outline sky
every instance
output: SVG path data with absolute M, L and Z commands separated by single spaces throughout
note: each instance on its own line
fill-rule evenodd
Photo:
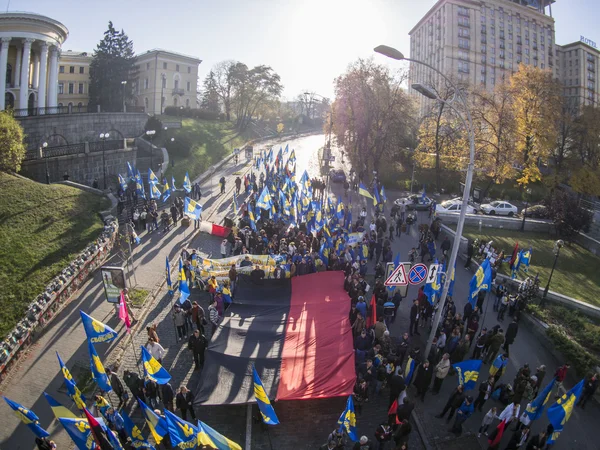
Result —
M 93 52 L 111 20 L 117 29 L 123 29 L 133 41 L 136 54 L 155 48 L 161 48 L 198 57 L 202 62 L 199 67 L 199 76 L 202 81 L 213 65 L 223 60 L 240 60 L 250 67 L 263 64 L 270 66 L 281 76 L 284 98 L 291 100 L 302 92 L 311 91 L 330 98 L 334 97 L 334 79 L 345 71 L 348 65 L 360 57 L 367 58 L 373 55 L 372 49 L 379 44 L 388 44 L 408 54 L 409 32 L 423 15 L 435 4 L 435 0 L 162 0 L 0 0 L 0 8 L 11 11 L 27 11 L 45 15 L 62 22 L 69 30 L 69 36 L 62 49 Z M 556 40 L 560 45 L 576 41 L 583 35 L 600 45 L 600 32 L 597 24 L 600 20 L 600 0 L 557 0 L 552 9 L 556 24 Z M 376 54 L 374 60 L 396 69 L 402 65 Z

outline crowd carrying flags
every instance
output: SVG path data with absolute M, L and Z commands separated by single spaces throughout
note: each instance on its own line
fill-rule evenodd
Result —
M 482 360 L 468 360 L 459 363 L 453 364 L 452 367 L 456 370 L 458 377 L 458 384 L 464 386 L 464 390 L 470 390 L 475 388 L 477 384 L 478 379 L 480 370 L 482 365 Z
M 111 328 L 97 320 L 80 310 L 81 319 L 88 339 L 90 343 L 108 342 L 112 340 L 117 337 L 117 332 Z
M 113 391 L 108 376 L 106 375 L 104 367 L 92 343 L 88 341 L 88 349 L 90 356 L 90 368 L 92 373 L 92 377 L 102 391 L 107 392 Z
M 554 429 L 554 431 L 548 439 L 547 444 L 553 444 L 563 430 L 566 423 L 569 419 L 573 411 L 575 405 L 582 393 L 584 386 L 585 380 L 582 380 L 565 394 L 557 400 L 555 404 L 549 407 L 547 411 L 547 416 Z
M 361 182 L 359 185 L 359 194 L 363 196 L 368 198 L 373 199 L 373 197 L 363 183 Z
M 469 302 L 474 306 L 475 306 L 477 299 L 478 294 L 480 290 L 489 291 L 492 278 L 492 271 L 490 263 L 488 259 L 485 259 L 479 267 L 476 272 L 473 276 L 471 280 L 469 285 L 470 289 L 469 296 Z
M 518 272 L 522 266 L 524 272 L 528 273 L 530 263 L 532 254 L 532 249 L 531 246 L 529 250 L 520 250 L 517 254 L 515 258 L 514 262 L 511 267 L 512 269 L 511 278 L 516 279 Z
M 58 419 L 75 444 L 76 448 L 80 450 L 87 450 L 94 447 L 88 445 L 88 441 L 93 442 L 93 437 L 90 436 L 91 431 L 87 420 L 82 418 L 70 418 L 62 417 Z
M 179 285 L 180 297 L 179 299 L 180 303 L 184 303 L 186 299 L 190 296 L 190 292 L 189 285 L 186 278 L 185 272 L 183 268 L 182 262 L 180 259 L 179 264 Z
M 184 178 L 183 187 L 186 192 L 189 193 L 191 192 L 191 184 L 188 172 L 186 172 L 186 174 Z
M 171 377 L 167 371 L 162 366 L 148 351 L 144 346 L 140 346 L 142 350 L 142 361 L 144 369 L 144 374 L 158 384 L 162 385 L 167 383 L 170 381 Z
M 357 434 L 356 425 L 356 417 L 354 405 L 353 401 L 353 397 L 351 394 L 348 398 L 346 408 L 342 413 L 337 423 L 340 425 L 340 431 L 345 430 L 346 434 L 349 436 L 352 441 L 358 441 L 359 439 Z
M 44 395 L 49 404 L 51 408 L 53 413 L 57 420 L 60 418 L 77 418 L 77 416 L 69 409 L 62 405 L 51 396 L 44 391 Z
M 59 363 L 64 379 L 65 386 L 66 386 L 68 395 L 82 412 L 86 407 L 85 403 L 86 399 L 78 388 L 73 380 L 72 376 L 69 371 L 64 364 L 58 352 L 56 353 Z
M 142 449 L 155 450 L 153 446 L 149 444 L 137 425 L 135 425 L 131 419 L 125 411 L 122 409 L 120 413 L 123 419 L 125 431 L 132 441 L 132 447 L 136 449 Z
M 253 364 L 253 377 L 254 391 L 255 397 L 264 423 L 270 425 L 278 425 L 279 421 L 272 406 L 268 397 L 265 391 L 264 387 L 256 370 Z
M 138 398 L 137 400 L 141 410 L 143 416 L 156 443 L 159 445 L 168 432 L 168 426 L 166 420 L 162 417 L 158 415 L 149 407 L 141 400 Z
M 184 214 L 192 219 L 196 220 L 200 220 L 202 211 L 202 206 L 195 201 L 190 199 L 189 197 L 185 197 L 184 208 Z
M 557 378 L 553 378 L 550 382 L 527 407 L 526 412 L 530 420 L 535 420 L 541 417 L 546 405 L 550 399 L 555 382 Z
M 159 183 L 159 179 L 158 178 L 151 169 L 150 167 L 148 170 L 148 182 L 150 186 L 152 186 Z
M 49 433 L 39 425 L 39 419 L 36 414 L 26 408 L 20 404 L 15 402 L 11 400 L 6 397 L 3 397 L 6 403 L 13 409 L 15 414 L 36 436 L 40 438 L 48 437 Z
M 167 410 L 164 411 L 167 427 L 172 445 L 176 447 L 187 448 L 195 448 L 198 444 L 198 438 L 199 430 L 198 428 Z

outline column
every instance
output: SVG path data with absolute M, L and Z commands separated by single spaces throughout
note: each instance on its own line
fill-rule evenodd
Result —
M 21 64 L 22 48 L 18 43 L 16 47 L 17 52 L 15 68 L 14 81 L 14 87 L 19 87 L 20 85 Z
M 47 77 L 48 51 L 48 45 L 45 41 L 41 45 L 41 49 L 39 65 L 39 79 L 38 102 L 38 107 L 42 114 L 46 111 L 42 110 L 46 107 Z
M 49 78 L 48 83 L 48 94 L 47 105 L 50 107 L 56 107 L 58 103 L 57 99 L 58 91 L 58 48 L 55 46 L 53 46 L 50 52 Z
M 32 83 L 33 89 L 38 89 L 39 85 L 39 56 L 38 52 L 34 52 L 36 53 L 33 53 L 33 74 Z
M 8 51 L 11 39 L 10 37 L 1 37 L 0 62 L 0 110 L 5 110 L 6 75 L 7 65 Z
M 19 109 L 27 109 L 27 104 L 29 88 L 29 77 L 31 46 L 34 39 L 24 39 L 23 44 L 23 50 L 21 70 L 20 84 L 19 101 Z

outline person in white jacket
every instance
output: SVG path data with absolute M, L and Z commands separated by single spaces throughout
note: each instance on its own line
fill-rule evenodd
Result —
M 514 420 L 518 420 L 520 409 L 520 404 L 513 402 L 508 405 L 502 412 L 499 416 L 500 421 L 505 421 L 507 426 Z
M 165 353 L 165 349 L 157 342 L 156 342 L 154 338 L 150 338 L 148 343 L 146 346 L 146 348 L 152 357 L 154 357 L 161 365 L 162 363 L 162 357 L 163 359 Z

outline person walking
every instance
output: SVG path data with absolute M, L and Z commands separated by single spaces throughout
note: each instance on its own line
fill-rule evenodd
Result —
M 594 373 L 593 375 L 588 375 L 584 384 L 584 388 L 581 396 L 577 404 L 579 406 L 583 409 L 585 409 L 585 405 L 589 399 L 593 397 L 598 387 L 599 382 L 598 377 L 599 379 L 598 373 Z
M 488 352 L 486 356 L 483 361 L 484 364 L 488 364 L 494 358 L 495 358 L 501 346 L 504 342 L 505 338 L 502 329 L 500 328 L 497 333 L 490 337 L 487 342 L 489 345 Z
M 193 422 L 197 421 L 196 420 L 195 412 L 193 406 L 194 397 L 191 391 L 185 386 L 181 386 L 175 400 L 177 409 L 181 410 L 181 416 L 183 420 L 187 420 L 187 414 L 189 411 Z
M 175 395 L 174 391 L 171 384 L 167 382 L 167 383 L 161 385 L 160 388 L 161 393 L 161 397 L 163 404 L 168 411 L 174 412 L 173 407 L 173 403 Z
M 532 437 L 527 444 L 526 450 L 543 450 L 546 446 L 547 439 L 547 435 L 546 431 L 542 431 L 537 435 Z
M 211 337 L 214 335 L 217 329 L 219 321 L 219 315 L 217 309 L 217 303 L 216 299 L 213 298 L 210 304 L 208 309 L 209 313 L 209 319 L 211 323 Z
M 563 384 L 566 377 L 567 372 L 570 367 L 570 363 L 566 363 L 557 369 L 555 373 L 556 381 L 556 392 L 555 397 L 558 398 L 565 394 L 566 394 L 566 390 Z
M 506 407 L 499 416 L 499 420 L 505 422 L 507 427 L 514 420 L 518 420 L 520 409 L 520 404 L 516 402 L 512 402 L 506 406 Z
M 185 338 L 187 340 L 186 323 L 186 313 L 176 304 L 173 313 L 173 319 L 177 330 L 178 336 L 177 340 L 180 341 Z
M 471 359 L 475 360 L 480 359 L 484 347 L 486 343 L 489 336 L 487 332 L 487 328 L 484 327 L 481 331 L 479 336 L 476 341 L 474 350 Z
M 477 437 L 480 438 L 482 433 L 484 433 L 486 437 L 487 435 L 488 437 L 488 431 L 489 427 L 492 423 L 495 418 L 498 418 L 497 413 L 497 409 L 496 407 L 492 407 L 486 414 L 482 420 L 481 426 L 480 426 Z
M 377 450 L 384 450 L 387 443 L 391 441 L 392 437 L 392 430 L 391 426 L 387 423 L 381 423 L 377 428 L 375 432 L 375 436 L 378 443 Z
M 505 337 L 503 348 L 506 354 L 509 355 L 509 346 L 513 344 L 518 332 L 518 323 L 516 317 L 514 317 L 512 322 L 508 325 Z
M 417 335 L 421 335 L 418 331 L 419 308 L 419 303 L 418 299 L 414 299 L 410 311 L 410 323 L 409 330 L 410 336 Z
M 493 362 L 489 370 L 489 374 L 494 377 L 496 383 L 500 378 L 504 373 L 506 369 L 508 362 L 508 356 L 505 354 L 499 354 Z
M 434 396 L 435 395 L 439 394 L 442 384 L 449 372 L 450 366 L 450 356 L 448 353 L 444 353 L 441 360 L 438 363 L 435 368 L 435 375 L 432 392 Z
M 465 398 L 464 391 L 464 386 L 461 384 L 453 391 L 448 400 L 444 408 L 441 413 L 434 417 L 441 418 L 445 416 L 446 412 L 450 411 L 446 423 L 449 423 L 457 408 L 461 406 Z
M 425 395 L 431 382 L 433 371 L 428 360 L 425 360 L 417 369 L 413 383 L 417 390 L 417 394 L 421 399 L 424 402 Z
M 474 404 L 474 408 L 481 412 L 482 412 L 482 407 L 491 395 L 494 387 L 495 380 L 493 376 L 490 376 L 485 382 L 480 383 L 478 396 Z
M 206 322 L 204 309 L 194 300 L 191 310 L 191 318 L 197 329 L 200 330 L 201 334 L 205 334 L 204 326 Z
M 120 409 L 127 400 L 128 399 L 128 395 L 126 391 L 123 383 L 116 373 L 112 372 L 111 368 L 106 368 L 105 372 L 109 380 L 114 393 L 119 397 L 119 403 L 117 409 Z
M 161 365 L 162 363 L 162 359 L 165 353 L 165 349 L 156 341 L 155 337 L 150 337 L 148 344 L 147 343 L 146 348 L 152 357 L 154 357 Z
M 467 270 L 471 269 L 470 268 L 472 257 L 474 253 L 474 248 L 473 241 L 469 239 L 467 249 L 467 258 L 464 267 Z
M 238 175 L 235 180 L 236 191 L 236 195 L 239 195 L 240 193 L 242 181 L 240 177 Z
M 225 189 L 226 181 L 224 176 L 222 176 L 219 181 L 220 185 L 220 194 L 224 194 L 225 193 Z
M 462 433 L 462 424 L 473 414 L 474 410 L 473 403 L 473 399 L 471 396 L 467 396 L 461 405 L 457 410 L 455 420 L 453 425 L 449 431 L 459 435 Z
M 192 351 L 194 360 L 195 366 L 194 370 L 201 370 L 204 364 L 204 356 L 206 348 L 208 343 L 204 335 L 200 334 L 200 330 L 195 330 L 193 334 L 190 338 L 188 342 L 188 348 Z

